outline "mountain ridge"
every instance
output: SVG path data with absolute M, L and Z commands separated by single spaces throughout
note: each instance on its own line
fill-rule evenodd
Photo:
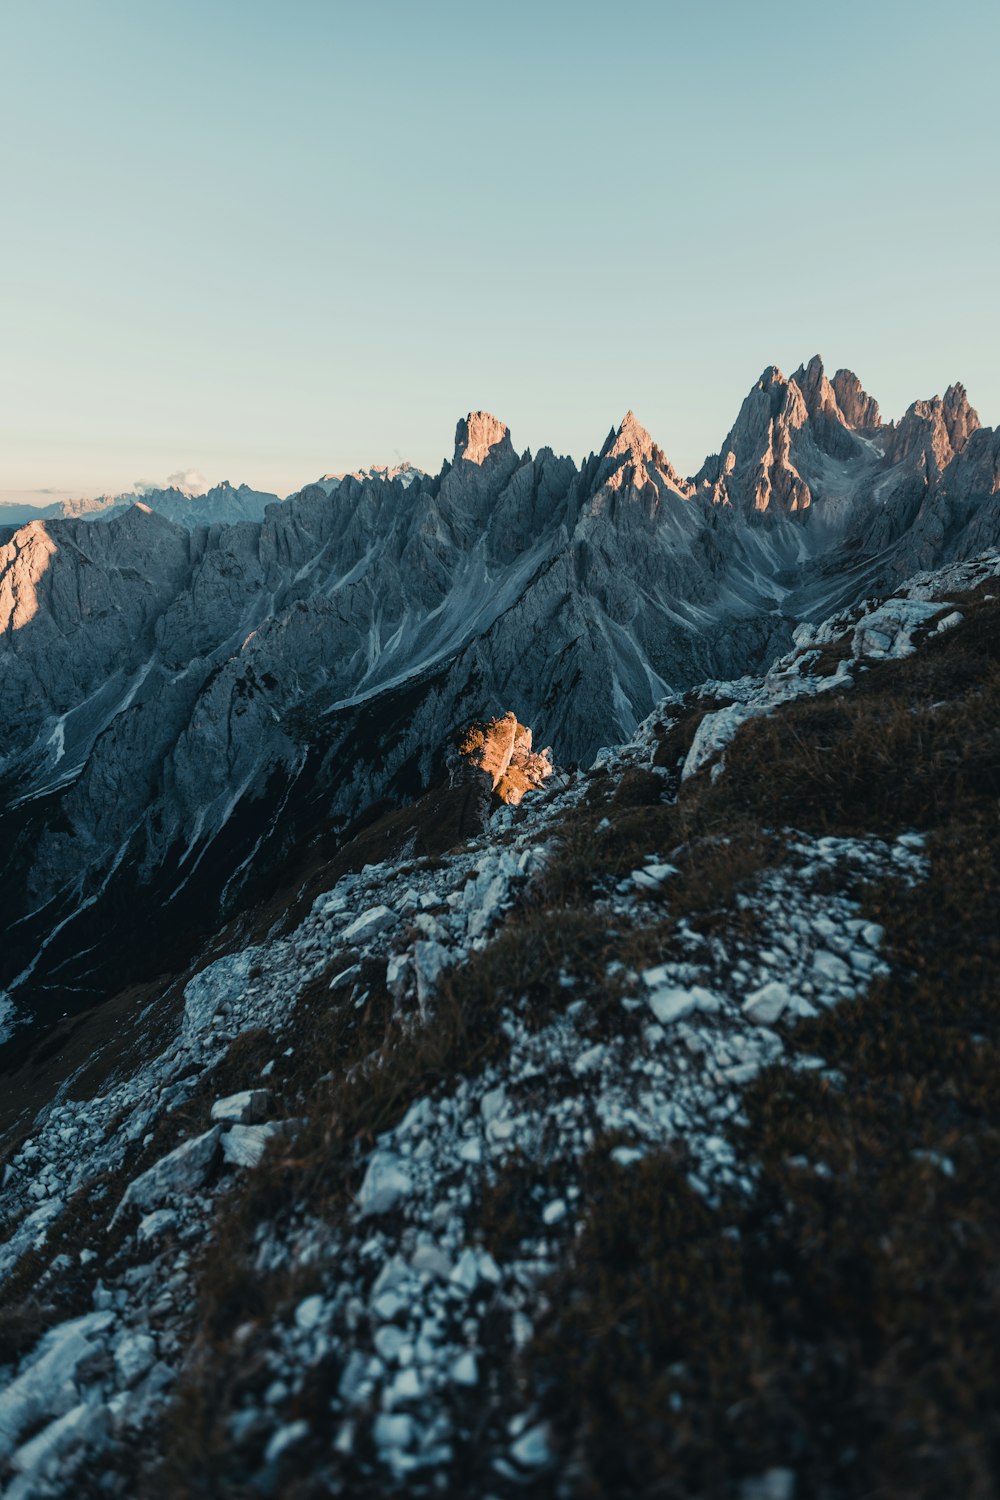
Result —
M 875 432 L 895 437 L 902 453 L 926 423 L 937 429 L 931 445 L 940 471 L 981 424 L 960 381 L 948 386 L 944 395 L 914 401 L 898 421 L 882 422 L 877 400 L 865 391 L 855 373 L 842 367 L 829 380 L 818 353 L 787 378 L 776 364 L 765 368 L 744 404 L 744 410 L 756 391 L 787 391 L 793 414 L 797 396 L 815 425 L 835 432 L 838 423 L 850 431 Z M 197 490 L 175 485 L 137 485 L 133 491 L 70 499 L 40 506 L 12 503 L 0 503 L 0 528 L 17 527 L 33 520 L 101 519 L 140 500 L 187 526 L 262 519 L 267 503 L 281 503 L 311 486 L 306 485 L 284 497 L 224 481 Z M 619 427 L 613 427 L 598 456 L 603 457 L 621 437 L 622 429 L 630 427 L 640 435 L 640 442 L 654 447 L 679 492 L 687 494 L 709 478 L 721 455 L 710 455 L 694 475 L 684 479 L 629 410 Z M 330 494 L 346 479 L 402 480 L 406 485 L 430 475 L 406 459 L 393 464 L 372 464 L 351 470 L 326 473 L 314 482 Z M 504 423 L 481 409 L 460 420 L 459 429 L 468 422 L 501 434 L 508 431 Z M 738 417 L 730 439 L 741 425 Z
M 317 820 L 341 827 L 371 801 L 419 792 L 455 725 L 512 708 L 569 762 L 628 736 L 666 692 L 763 668 L 789 646 L 795 626 L 884 591 L 911 574 L 995 545 L 1000 467 L 996 433 L 981 427 L 960 386 L 884 425 L 856 377 L 842 370 L 829 382 L 817 357 L 788 380 L 772 366 L 748 395 L 720 455 L 692 481 L 683 481 L 631 411 L 582 466 L 545 449 L 519 455 L 503 422 L 477 411 L 458 422 L 454 456 L 436 476 L 344 477 L 332 491 L 309 485 L 253 522 L 185 528 L 145 503 L 112 513 L 99 527 L 80 520 L 31 523 L 0 549 L 0 658 L 2 669 L 0 888 L 12 928 L 1 984 L 23 995 L 76 971 L 75 951 L 102 911 L 124 911 L 136 878 L 157 908 L 211 885 L 234 900 L 251 864 L 275 860 Z

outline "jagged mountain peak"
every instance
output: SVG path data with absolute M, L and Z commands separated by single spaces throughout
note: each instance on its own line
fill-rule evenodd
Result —
M 937 396 L 912 402 L 893 430 L 890 451 L 896 462 L 913 454 L 920 455 L 932 478 L 939 476 L 955 456 L 963 451 L 969 439 L 981 426 L 980 418 L 970 403 L 964 385 L 955 382 L 946 389 L 944 397 Z
M 941 416 L 952 452 L 946 456 L 942 469 L 949 460 L 963 450 L 969 439 L 982 425 L 978 413 L 971 404 L 963 384 L 957 382 L 949 385 L 941 402 Z
M 691 492 L 691 486 L 677 472 L 662 449 L 638 420 L 633 410 L 629 409 L 617 428 L 612 428 L 601 451 L 602 469 L 602 482 L 614 490 L 627 483 L 637 490 L 651 482 L 659 489 L 666 486 L 685 496 Z
M 819 386 L 825 378 L 824 362 L 821 355 L 817 353 L 811 357 L 807 364 L 800 364 L 792 377 L 802 389 Z
M 425 472 L 407 460 L 402 460 L 395 465 L 373 464 L 348 471 L 328 472 L 321 476 L 316 482 L 327 494 L 331 494 L 346 478 L 361 481 L 381 481 L 392 482 L 397 480 L 407 487 L 416 480 L 424 477 Z
M 847 425 L 853 429 L 872 429 L 882 426 L 878 402 L 864 390 L 858 377 L 853 371 L 843 368 L 836 372 L 831 383 L 841 412 Z
M 456 427 L 454 460 L 482 465 L 487 459 L 514 453 L 508 427 L 504 423 L 486 411 L 477 410 L 460 419 Z
M 828 417 L 849 428 L 871 428 L 880 426 L 879 405 L 864 389 L 855 372 L 845 368 L 838 369 L 832 379 L 827 376 L 822 356 L 818 352 L 796 369 L 790 377 L 786 377 L 777 365 L 771 365 L 764 370 L 754 389 L 772 395 L 770 415 L 777 418 L 783 406 L 793 409 L 800 395 L 805 408 L 804 415 L 812 419 Z
M 980 427 L 981 423 L 978 413 L 969 401 L 966 389 L 960 381 L 949 385 L 942 400 L 942 410 L 949 425 L 961 424 L 965 429 L 965 438 Z
M 882 426 L 879 404 L 864 388 L 858 376 L 850 369 L 843 367 L 837 370 L 831 379 L 827 377 L 822 357 L 817 353 L 805 365 L 800 365 L 791 378 L 801 391 L 810 417 L 827 416 L 850 430 L 871 430 Z
M 629 409 L 617 427 L 612 426 L 600 454 L 601 458 L 617 458 L 628 456 L 641 461 L 650 458 L 655 446 L 652 437 L 637 419 L 633 410 Z
M 810 413 L 807 399 L 799 382 L 800 378 L 815 406 L 825 398 L 822 364 L 817 355 L 806 368 L 801 367 L 789 380 L 775 364 L 766 368 L 742 403 L 739 414 L 719 454 L 709 459 L 694 480 L 715 504 L 734 505 L 746 510 L 762 512 L 774 507 L 787 512 L 799 512 L 810 508 L 811 493 L 791 458 L 792 436 L 808 424 Z
M 848 461 L 856 454 L 858 445 L 850 430 L 855 427 L 871 425 L 872 406 L 876 425 L 878 418 L 878 408 L 862 389 L 856 376 L 848 371 L 842 372 L 841 387 L 854 415 L 864 420 L 850 420 L 841 406 L 836 386 L 826 375 L 821 355 L 812 356 L 807 366 L 800 366 L 792 378 L 791 387 L 800 391 L 812 440 L 820 451 L 837 460 Z
M 790 379 L 801 393 L 810 418 L 829 417 L 843 425 L 847 425 L 839 402 L 835 385 L 826 375 L 822 357 L 816 353 L 805 366 L 801 364 Z M 850 388 L 849 382 L 854 381 L 860 391 L 860 383 L 851 371 L 839 372 L 847 377 L 847 382 L 842 382 L 846 391 Z
M 645 458 L 651 456 L 655 445 L 650 434 L 637 419 L 633 410 L 629 408 L 614 434 L 614 442 L 608 451 L 613 456 L 625 453 L 631 453 Z
M 950 422 L 959 421 L 970 424 L 971 430 L 975 430 L 981 423 L 978 414 L 969 401 L 966 389 L 963 384 L 956 382 L 948 386 L 943 397 L 938 395 L 928 398 L 918 399 L 909 405 L 902 421 L 913 412 L 922 417 L 929 417 L 939 413 L 946 416 Z
M 810 414 L 836 403 L 832 387 L 825 373 L 822 357 L 818 353 L 809 360 L 807 365 L 800 365 L 793 374 L 789 383 L 795 385 L 801 393 Z
M 648 438 L 648 433 L 636 417 L 634 411 L 630 408 L 623 417 L 618 429 L 619 436 L 634 433 L 642 438 Z
M 864 390 L 858 377 L 849 369 L 839 369 L 831 380 L 826 374 L 822 357 L 817 353 L 786 378 L 777 366 L 767 367 L 745 399 L 720 454 L 708 459 L 694 481 L 714 502 L 756 512 L 803 513 L 828 492 L 841 496 L 852 495 L 861 478 L 857 465 L 863 459 L 867 467 L 886 457 L 886 449 L 865 433 L 884 432 L 877 402 Z M 898 459 L 926 441 L 929 412 L 914 413 L 903 435 L 889 428 L 889 443 Z M 948 434 L 941 414 L 941 458 L 947 461 Z M 954 426 L 963 427 L 960 403 L 956 398 Z
M 784 391 L 789 383 L 788 379 L 777 365 L 772 364 L 763 370 L 753 389 L 768 392 L 777 388 Z

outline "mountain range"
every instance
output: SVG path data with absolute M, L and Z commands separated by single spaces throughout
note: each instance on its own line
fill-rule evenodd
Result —
M 80 520 L 106 523 L 137 503 L 189 529 L 199 525 L 228 524 L 243 520 L 262 521 L 267 505 L 280 502 L 278 495 L 256 491 L 244 484 L 235 487 L 225 481 L 198 495 L 177 487 L 153 488 L 147 487 L 126 493 L 64 500 L 40 507 L 23 504 L 0 504 L 0 529 L 21 527 L 37 520 Z
M 404 467 L 328 476 L 254 518 L 222 519 L 241 494 L 221 486 L 204 523 L 142 501 L 84 518 L 32 519 L 0 546 L 0 1486 L 5 1500 L 453 1495 L 488 1500 L 680 1497 L 738 1500 L 994 1494 L 998 1092 L 997 801 L 1000 787 L 1000 453 L 958 385 L 887 423 L 855 377 L 812 361 L 789 378 L 766 370 L 716 455 L 685 479 L 630 412 L 586 461 L 518 453 L 504 424 L 481 410 L 458 421 L 453 459 L 435 477 Z
M 188 530 L 203 525 L 229 525 L 239 521 L 262 521 L 269 505 L 282 503 L 278 495 L 255 490 L 246 484 L 235 486 L 226 481 L 199 492 L 171 485 L 160 488 L 145 485 L 129 492 L 88 498 L 72 498 L 42 506 L 13 503 L 0 503 L 0 535 L 40 519 L 44 521 L 74 519 L 106 522 L 138 502 Z M 316 483 L 330 495 L 345 478 L 398 480 L 407 485 L 422 472 L 406 461 L 392 466 L 372 466 L 354 471 L 324 474 Z
M 916 571 L 969 557 L 1000 541 L 1000 432 L 982 427 L 960 384 L 886 422 L 854 374 L 840 370 L 829 380 L 818 356 L 787 378 L 773 366 L 754 384 L 718 452 L 684 479 L 630 411 L 581 466 L 548 450 L 519 454 L 504 423 L 482 411 L 458 421 L 453 458 L 433 477 L 406 467 L 327 477 L 285 500 L 225 484 L 196 499 L 168 490 L 129 504 L 95 502 L 92 519 L 34 517 L 0 546 L 0 905 L 6 927 L 0 981 L 13 1020 L 43 1026 L 174 951 L 187 932 L 236 912 L 242 897 L 318 836 L 335 840 L 368 808 L 417 796 L 440 773 L 450 736 L 467 721 L 511 708 L 563 764 L 589 763 L 601 746 L 624 741 L 667 693 L 763 670 L 790 646 L 796 628 L 891 590 Z

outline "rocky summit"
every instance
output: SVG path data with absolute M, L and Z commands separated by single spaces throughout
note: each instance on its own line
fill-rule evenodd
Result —
M 327 476 L 284 500 L 227 484 L 197 496 L 171 491 L 8 525 L 0 534 L 0 1485 L 3 1497 L 481 1496 L 701 1496 L 748 1500 L 996 1494 L 995 1390 L 997 1202 L 997 800 L 1000 795 L 1000 442 L 956 383 L 889 422 L 850 370 L 828 376 L 817 356 L 788 376 L 767 368 L 699 473 L 684 478 L 631 411 L 586 460 L 519 452 L 503 422 L 480 410 L 458 421 L 452 458 L 433 476 L 405 464 Z

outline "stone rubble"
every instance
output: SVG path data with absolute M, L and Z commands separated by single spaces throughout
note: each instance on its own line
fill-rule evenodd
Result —
M 483 1319 L 505 1318 L 514 1345 L 531 1338 L 533 1293 L 576 1228 L 580 1190 L 574 1174 L 599 1137 L 615 1137 L 614 1160 L 624 1170 L 651 1149 L 682 1138 L 696 1165 L 691 1181 L 711 1199 L 721 1187 L 753 1188 L 719 1131 L 739 1110 L 739 1089 L 786 1052 L 774 1024 L 858 994 L 883 967 L 877 955 L 878 934 L 845 896 L 812 900 L 811 880 L 826 869 L 917 880 L 923 867 L 918 840 L 813 840 L 788 836 L 788 866 L 761 877 L 754 901 L 766 918 L 772 947 L 765 954 L 734 941 L 723 950 L 690 929 L 691 960 L 620 975 L 622 1034 L 604 1043 L 587 1039 L 587 999 L 568 988 L 565 1013 L 535 1032 L 515 1013 L 503 1017 L 511 1048 L 506 1062 L 419 1100 L 370 1153 L 358 1195 L 356 1232 L 324 1249 L 333 1271 L 322 1293 L 301 1303 L 289 1325 L 272 1329 L 271 1394 L 264 1408 L 240 1415 L 265 1437 L 264 1463 L 273 1464 L 307 1433 L 282 1413 L 315 1362 L 335 1352 L 344 1365 L 336 1411 L 339 1453 L 353 1452 L 372 1405 L 371 1439 L 385 1469 L 399 1480 L 447 1468 L 452 1456 L 449 1415 L 455 1392 L 475 1389 L 483 1375 Z M 216 1102 L 213 1127 L 162 1156 L 127 1186 L 115 1214 L 141 1209 L 129 1266 L 102 1279 L 90 1319 L 52 1331 L 0 1396 L 0 1432 L 10 1455 L 20 1432 L 46 1414 L 49 1423 L 11 1462 L 18 1475 L 40 1479 L 57 1459 L 66 1472 L 93 1447 L 153 1420 L 167 1398 L 184 1351 L 186 1244 L 210 1231 L 216 1196 L 225 1190 L 226 1168 L 251 1169 L 281 1122 L 241 1123 L 265 1107 L 265 1090 L 247 1090 Z M 371 867 L 321 899 L 296 933 L 243 964 L 224 958 L 190 985 L 179 1047 L 149 1066 L 143 1078 L 74 1110 L 76 1140 L 100 1140 L 102 1124 L 159 1089 L 160 1100 L 182 1097 L 172 1079 L 194 1060 L 204 1069 L 238 1031 L 266 1019 L 273 1026 L 290 1007 L 290 975 L 302 983 L 330 959 L 306 961 L 317 935 L 357 930 L 367 891 L 379 890 L 402 907 L 389 869 Z M 541 855 L 536 840 L 558 808 L 581 793 L 574 784 L 520 834 L 525 847 L 473 848 L 421 880 L 443 903 L 441 966 L 479 944 Z M 34 1205 L 29 1185 L 42 1181 L 56 1203 L 121 1155 L 128 1136 L 148 1135 L 159 1109 L 151 1104 L 88 1155 L 63 1138 L 68 1110 L 56 1105 L 12 1163 L 5 1198 Z M 501 1266 L 467 1223 L 477 1195 L 516 1154 L 520 1162 L 560 1162 L 560 1190 L 538 1205 L 537 1233 Z M 498 1480 L 545 1466 L 549 1453 L 545 1428 L 530 1424 L 495 1455 Z M 634 885 L 599 901 L 594 920 L 643 922 Z M 45 1247 L 35 1218 L 46 1198 L 0 1253 L 8 1275 L 21 1251 Z M 66 1381 L 94 1347 L 109 1348 L 111 1364 L 88 1381 Z M 290 1250 L 276 1227 L 261 1272 L 286 1265 Z M 382 920 L 368 928 L 368 951 L 384 950 L 396 925 Z M 412 960 L 399 982 L 416 990 L 428 971 Z M 647 865 L 668 886 L 670 868 L 657 856 Z M 234 994 L 233 974 L 245 976 L 246 994 Z M 212 1188 L 208 1175 L 220 1160 L 224 1172 Z M 49 1170 L 31 1175 L 39 1158 Z
M 896 596 L 876 604 L 865 603 L 818 626 L 803 623 L 794 632 L 795 649 L 777 660 L 762 678 L 743 677 L 734 681 L 705 683 L 699 692 L 702 697 L 731 700 L 724 707 L 706 714 L 700 722 L 680 773 L 685 781 L 710 763 L 713 779 L 724 770 L 724 751 L 743 723 L 795 699 L 851 688 L 859 671 L 864 671 L 869 661 L 903 658 L 916 650 L 915 633 L 938 634 L 960 622 L 962 617 L 940 593 L 972 589 L 987 578 L 1000 575 L 1000 554 L 995 552 L 936 572 L 915 575 Z M 844 639 L 850 634 L 850 656 L 842 657 L 831 676 L 813 675 L 810 669 L 819 656 L 819 647 Z M 658 710 L 647 723 L 658 723 Z

